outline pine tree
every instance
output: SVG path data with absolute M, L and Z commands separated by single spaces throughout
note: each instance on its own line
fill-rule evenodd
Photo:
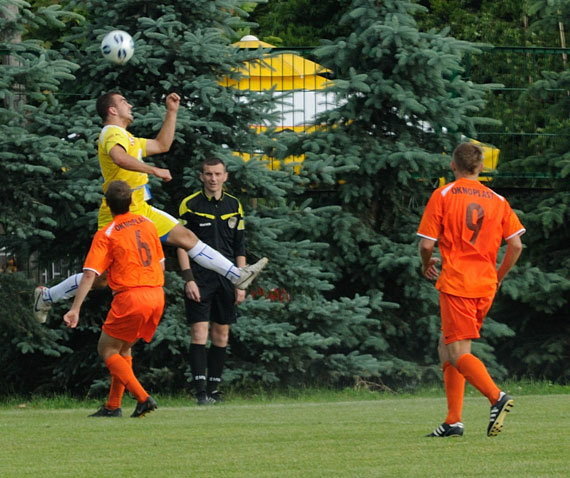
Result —
M 2 74 L 0 78 L 0 173 L 3 177 L 0 192 L 0 251 L 17 255 L 19 268 L 24 264 L 27 246 L 32 249 L 40 243 L 52 240 L 54 227 L 58 220 L 57 210 L 61 216 L 72 210 L 81 211 L 81 196 L 70 195 L 65 189 L 65 165 L 82 157 L 83 152 L 70 148 L 63 131 L 59 126 L 61 115 L 56 96 L 62 83 L 71 77 L 77 67 L 55 51 L 49 51 L 41 41 L 28 38 L 28 31 L 47 25 L 56 30 L 61 29 L 65 22 L 80 17 L 57 6 L 42 8 L 33 15 L 26 2 L 17 0 L 6 1 L 0 0 L 0 54 L 2 58 Z M 0 354 L 0 365 L 5 371 L 0 382 L 0 387 L 5 394 L 23 392 L 33 383 L 36 389 L 51 379 L 50 366 L 63 355 L 72 351 L 62 341 L 62 331 L 42 328 L 34 321 L 30 307 L 30 284 L 21 272 L 0 274 L 0 338 L 5 345 Z
M 355 333 L 357 351 L 372 355 L 380 366 L 377 378 L 389 382 L 411 384 L 437 371 L 435 350 L 439 331 L 439 315 L 436 290 L 421 275 L 415 234 L 422 209 L 438 178 L 449 170 L 449 154 L 463 135 L 476 138 L 476 128 L 488 120 L 476 116 L 484 104 L 485 86 L 473 84 L 462 79 L 462 61 L 464 53 L 477 51 L 475 45 L 446 36 L 446 31 L 420 32 L 413 17 L 422 7 L 407 1 L 354 0 L 349 11 L 342 19 L 340 27 L 352 31 L 350 35 L 327 42 L 315 51 L 319 62 L 335 73 L 333 90 L 339 106 L 320 117 L 327 127 L 309 135 L 290 138 L 286 154 L 306 154 L 301 174 L 319 192 L 310 192 L 315 207 L 339 204 L 343 208 L 310 230 L 311 241 L 328 241 L 330 246 L 324 259 L 335 276 L 335 294 L 348 297 L 370 297 L 371 314 L 364 330 L 348 328 L 347 333 Z M 489 325 L 488 336 L 509 334 L 505 328 Z M 493 359 L 492 348 L 480 346 L 486 360 Z M 493 363 L 494 372 L 504 373 L 504 369 Z
M 2 146 L 0 150 L 0 171 L 4 179 L 0 194 L 0 222 L 5 233 L 1 240 L 10 251 L 17 252 L 21 250 L 23 240 L 29 240 L 31 246 L 53 238 L 53 228 L 57 221 L 55 210 L 60 216 L 81 208 L 81 195 L 73 195 L 63 189 L 66 165 L 80 160 L 85 156 L 80 148 L 72 148 L 65 129 L 61 127 L 62 114 L 56 98 L 63 82 L 70 79 L 77 66 L 63 57 L 59 52 L 49 49 L 39 40 L 22 38 L 27 32 L 42 25 L 62 29 L 65 21 L 80 18 L 75 14 L 65 11 L 58 6 L 42 8 L 35 15 L 30 12 L 23 1 L 0 1 L 0 46 L 4 65 L 0 82 L 2 101 L 0 105 L 0 126 Z
M 199 1 L 159 4 L 144 2 L 120 1 L 61 2 L 67 9 L 83 13 L 66 24 L 65 34 L 59 35 L 45 26 L 27 31 L 31 42 L 34 34 L 49 38 L 52 49 L 45 53 L 61 59 L 72 71 L 52 93 L 54 113 L 38 131 L 37 141 L 44 141 L 49 130 L 58 141 L 59 162 L 53 162 L 40 171 L 47 177 L 58 176 L 48 197 L 62 200 L 55 211 L 47 209 L 41 219 L 49 225 L 44 236 L 51 241 L 35 241 L 38 226 L 32 227 L 22 243 L 31 250 L 39 250 L 42 258 L 75 257 L 80 265 L 96 227 L 96 214 L 101 195 L 101 180 L 96 159 L 96 141 L 101 126 L 94 110 L 95 99 L 104 91 L 119 90 L 134 106 L 135 120 L 130 130 L 138 136 L 155 137 L 164 118 L 164 96 L 174 90 L 182 96 L 175 141 L 169 153 L 152 159 L 153 163 L 170 169 L 174 179 L 164 186 L 151 179 L 154 205 L 175 214 L 180 200 L 199 187 L 198 168 L 202 160 L 214 154 L 225 159 L 230 175 L 228 190 L 240 197 L 246 209 L 247 249 L 250 262 L 265 254 L 272 260 L 259 282 L 259 294 L 240 306 L 240 318 L 232 333 L 227 380 L 239 383 L 292 384 L 329 383 L 377 371 L 379 363 L 372 357 L 352 348 L 366 334 L 369 310 L 368 297 L 345 298 L 336 294 L 329 296 L 331 275 L 320 257 L 327 242 L 312 242 L 305 232 L 332 218 L 340 208 L 333 206 L 314 208 L 306 201 L 297 202 L 298 191 L 304 189 L 300 179 L 290 168 L 271 172 L 262 160 L 245 161 L 233 152 L 260 154 L 282 148 L 272 130 L 271 93 L 249 93 L 225 87 L 223 78 L 235 76 L 241 62 L 261 56 L 263 52 L 233 49 L 233 29 L 243 25 L 238 1 Z M 62 331 L 62 340 L 74 351 L 50 365 L 53 383 L 75 393 L 105 391 L 107 374 L 97 357 L 94 344 L 111 297 L 107 292 L 92 292 L 83 309 L 80 327 L 71 333 L 62 328 L 60 317 L 70 304 L 60 303 L 54 308 L 47 326 Z M 188 368 L 189 329 L 184 320 L 181 279 L 176 275 L 177 264 L 169 264 L 166 287 L 168 306 L 152 344 L 138 349 L 137 363 L 144 364 L 145 374 L 138 375 L 145 383 L 169 392 L 184 389 Z M 103 35 L 112 29 L 121 29 L 132 33 L 136 47 L 135 56 L 123 67 L 108 63 L 100 56 L 99 45 Z M 36 203 L 42 195 L 25 182 L 21 187 Z M 268 134 L 258 134 L 250 125 L 269 124 Z M 27 90 L 39 90 L 37 77 Z M 32 19 L 40 11 L 26 13 Z M 283 300 L 273 300 L 280 293 Z M 13 208 L 13 200 L 5 203 Z
M 564 382 L 569 378 L 568 356 L 570 331 L 567 319 L 570 313 L 570 250 L 568 245 L 570 237 L 570 142 L 567 132 L 570 125 L 567 112 L 570 105 L 570 72 L 567 67 L 558 72 L 542 71 L 540 79 L 529 86 L 522 100 L 527 103 L 540 102 L 549 121 L 533 145 L 533 151 L 537 151 L 508 164 L 506 169 L 512 173 L 521 171 L 550 176 L 548 183 L 543 189 L 537 188 L 530 192 L 524 191 L 514 197 L 513 205 L 522 210 L 521 219 L 527 230 L 523 238 L 525 249 L 522 256 L 523 264 L 504 288 L 498 302 L 498 307 L 510 326 L 517 331 L 516 336 L 505 344 L 502 354 L 513 372 L 519 376 L 541 377 Z M 530 12 L 535 15 L 531 28 L 536 31 L 557 30 L 559 21 L 566 26 L 570 24 L 570 1 L 555 2 L 534 1 Z
M 333 39 L 343 33 L 339 31 L 339 21 L 350 4 L 350 0 L 321 0 L 317 2 L 309 0 L 274 0 L 257 6 L 252 13 L 252 18 L 257 24 L 255 31 L 261 33 L 261 38 L 272 44 L 288 48 L 314 46 L 318 45 L 321 39 Z

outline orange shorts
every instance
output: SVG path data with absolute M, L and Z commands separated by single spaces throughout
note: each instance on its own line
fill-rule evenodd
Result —
M 440 304 L 442 327 L 442 331 L 445 344 L 456 342 L 460 340 L 471 339 L 476 339 L 480 337 L 480 331 L 483 321 L 489 310 L 493 302 L 494 296 L 475 298 L 470 298 L 455 296 L 440 292 Z
M 111 308 L 103 325 L 102 330 L 111 337 L 131 343 L 140 338 L 149 343 L 154 334 L 162 315 L 164 307 L 164 292 L 162 287 L 138 287 L 119 292 L 113 298 Z

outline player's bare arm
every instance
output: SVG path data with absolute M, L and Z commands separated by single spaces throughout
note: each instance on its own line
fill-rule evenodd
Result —
M 497 273 L 498 284 L 500 285 L 502 281 L 507 274 L 517 262 L 522 252 L 522 243 L 520 235 L 517 235 L 507 240 L 507 249 Z
M 74 328 L 78 325 L 80 309 L 82 304 L 89 292 L 97 275 L 93 270 L 85 270 L 79 285 L 71 308 L 63 317 L 64 322 L 66 323 L 67 327 Z
M 439 262 L 439 258 L 433 257 L 433 253 L 435 246 L 436 241 L 431 240 L 426 238 L 421 238 L 419 245 L 419 253 L 421 258 L 422 264 L 422 270 L 423 274 L 427 279 L 432 280 L 438 279 L 439 272 L 436 266 Z
M 170 181 L 172 177 L 169 170 L 153 166 L 138 160 L 128 154 L 123 147 L 119 145 L 115 145 L 110 151 L 109 154 L 114 163 L 121 168 L 126 170 L 139 172 L 153 175 L 166 182 Z
M 164 122 L 156 138 L 147 141 L 146 152 L 147 156 L 164 153 L 169 150 L 173 142 L 176 125 L 177 115 L 180 103 L 180 96 L 176 93 L 170 93 L 166 98 L 166 105 L 167 111 Z

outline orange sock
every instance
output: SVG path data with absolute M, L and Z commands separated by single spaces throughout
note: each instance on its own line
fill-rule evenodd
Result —
M 462 409 L 464 396 L 465 384 L 465 378 L 450 362 L 446 361 L 443 365 L 443 376 L 447 401 L 448 413 L 444 423 L 451 424 L 461 421 Z
M 105 364 L 114 378 L 118 379 L 135 398 L 140 403 L 144 402 L 149 396 L 135 376 L 132 369 L 120 354 L 114 354 L 106 360 Z
M 122 397 L 124 393 L 125 387 L 121 381 L 117 377 L 112 375 L 110 389 L 108 398 L 107 402 L 105 406 L 108 409 L 113 410 L 121 407 Z M 127 363 L 129 367 L 132 371 L 132 356 L 124 356 L 120 355 Z
M 498 399 L 500 394 L 500 390 L 490 376 L 483 362 L 473 355 L 471 354 L 463 354 L 458 358 L 456 367 L 459 372 L 464 376 L 466 380 L 488 398 L 491 404 L 494 404 Z

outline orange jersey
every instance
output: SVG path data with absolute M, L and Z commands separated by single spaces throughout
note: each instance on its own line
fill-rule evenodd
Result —
M 499 195 L 478 181 L 461 178 L 454 182 L 439 188 L 433 193 L 425 209 L 417 234 L 421 237 L 437 241 L 442 259 L 441 273 L 436 284 L 437 289 L 448 294 L 464 297 L 483 297 L 495 294 L 497 282 L 496 260 L 501 241 L 524 233 L 525 229 L 505 198 Z
M 114 291 L 119 291 L 135 287 L 155 287 L 164 285 L 164 276 L 161 262 L 164 260 L 164 255 L 155 225 L 145 217 L 128 212 L 128 213 L 116 216 L 113 221 L 95 234 L 92 244 L 82 269 L 93 270 L 99 275 L 108 270 L 107 279 L 110 288 Z

